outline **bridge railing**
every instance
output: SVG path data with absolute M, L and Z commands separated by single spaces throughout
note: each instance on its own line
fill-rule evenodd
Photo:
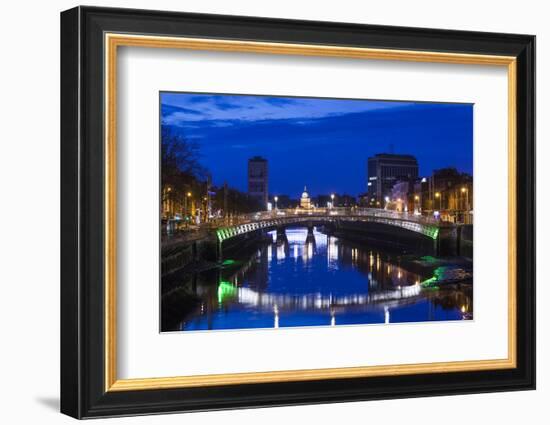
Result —
M 316 208 L 308 210 L 300 209 L 280 209 L 237 215 L 229 217 L 211 218 L 208 222 L 204 222 L 199 225 L 193 225 L 181 229 L 176 226 L 164 236 L 162 240 L 167 239 L 181 238 L 182 233 L 185 237 L 196 237 L 206 231 L 213 231 L 220 228 L 235 226 L 269 220 L 280 219 L 295 217 L 332 217 L 336 218 L 340 217 L 344 218 L 361 217 L 370 217 L 395 220 L 425 225 L 438 226 L 448 224 L 432 217 L 423 216 L 405 212 L 390 211 L 382 209 L 350 207 L 334 207 L 332 208 Z
M 425 224 L 437 224 L 442 222 L 433 218 L 412 213 L 391 211 L 381 209 L 349 207 L 335 207 L 333 208 L 317 208 L 309 210 L 299 209 L 280 209 L 269 211 L 263 211 L 240 216 L 231 224 L 241 224 L 269 219 L 296 216 L 332 216 L 336 217 L 341 216 L 362 216 L 377 217 L 404 220 Z

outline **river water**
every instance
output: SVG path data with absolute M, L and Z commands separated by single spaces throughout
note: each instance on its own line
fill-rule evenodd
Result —
M 204 272 L 182 281 L 180 287 L 163 298 L 163 330 L 191 331 L 213 329 L 237 329 L 303 326 L 331 326 L 386 323 L 472 319 L 472 296 L 471 285 L 451 285 L 439 288 L 425 285 L 434 279 L 434 267 L 425 267 L 426 262 L 436 263 L 440 260 L 432 257 L 412 257 L 354 244 L 348 241 L 324 234 L 316 230 L 308 234 L 306 227 L 286 230 L 287 240 L 276 242 L 272 232 L 273 243 L 265 243 L 244 259 L 227 259 L 222 270 Z M 446 270 L 453 269 L 452 261 L 446 260 Z M 424 267 L 414 266 L 419 261 Z

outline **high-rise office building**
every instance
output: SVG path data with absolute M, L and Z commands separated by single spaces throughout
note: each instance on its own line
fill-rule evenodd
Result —
M 418 163 L 416 158 L 411 155 L 383 154 L 378 154 L 368 158 L 367 168 L 369 205 L 379 207 L 383 207 L 385 202 L 385 197 L 391 197 L 393 185 L 399 180 L 417 179 L 418 175 Z
M 263 209 L 267 209 L 268 197 L 268 161 L 264 158 L 258 156 L 250 158 L 248 162 L 248 194 L 261 202 Z

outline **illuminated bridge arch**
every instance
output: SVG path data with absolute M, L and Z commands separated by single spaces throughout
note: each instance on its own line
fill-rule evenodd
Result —
M 288 227 L 301 224 L 312 225 L 320 225 L 339 222 L 353 222 L 376 223 L 400 228 L 437 240 L 439 233 L 440 227 L 438 223 L 430 222 L 421 218 L 411 217 L 411 219 L 393 216 L 391 214 L 369 213 L 362 212 L 360 213 L 335 215 L 323 214 L 297 214 L 293 213 L 288 216 L 264 218 L 261 214 L 257 220 L 217 229 L 216 234 L 219 243 L 252 232 L 260 230 L 271 230 L 282 227 Z

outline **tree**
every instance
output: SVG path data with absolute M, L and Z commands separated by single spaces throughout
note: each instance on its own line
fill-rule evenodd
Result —
M 263 208 L 261 202 L 245 193 L 231 187 L 227 187 L 227 210 L 225 214 L 233 215 L 261 211 Z M 215 189 L 216 194 L 213 199 L 216 209 L 223 209 L 224 203 L 224 187 L 220 187 Z
M 171 127 L 162 126 L 161 139 L 161 152 L 162 172 L 168 176 L 175 174 L 182 174 L 197 179 L 205 178 L 206 170 L 199 164 L 199 153 L 197 144 L 193 143 L 186 139 L 179 133 Z
M 188 192 L 192 193 L 192 198 L 197 205 L 201 205 L 207 193 L 207 181 L 212 180 L 209 173 L 199 162 L 199 152 L 198 145 L 189 141 L 175 128 L 163 125 L 161 133 L 161 203 L 162 213 L 167 216 L 171 216 L 184 210 L 186 204 L 189 211 L 191 199 L 186 199 Z M 261 202 L 244 193 L 232 188 L 228 188 L 227 199 L 227 209 L 224 213 L 229 215 L 248 213 L 263 210 Z M 224 189 L 211 187 L 210 191 L 216 194 L 211 198 L 213 205 L 213 209 L 224 209 Z
M 162 203 L 166 206 L 164 208 L 172 213 L 177 209 L 181 210 L 185 202 L 184 199 L 188 191 L 193 192 L 197 194 L 201 179 L 204 179 L 207 173 L 205 169 L 200 165 L 198 146 L 186 139 L 178 132 L 174 129 L 163 125 L 161 133 L 161 189 Z

